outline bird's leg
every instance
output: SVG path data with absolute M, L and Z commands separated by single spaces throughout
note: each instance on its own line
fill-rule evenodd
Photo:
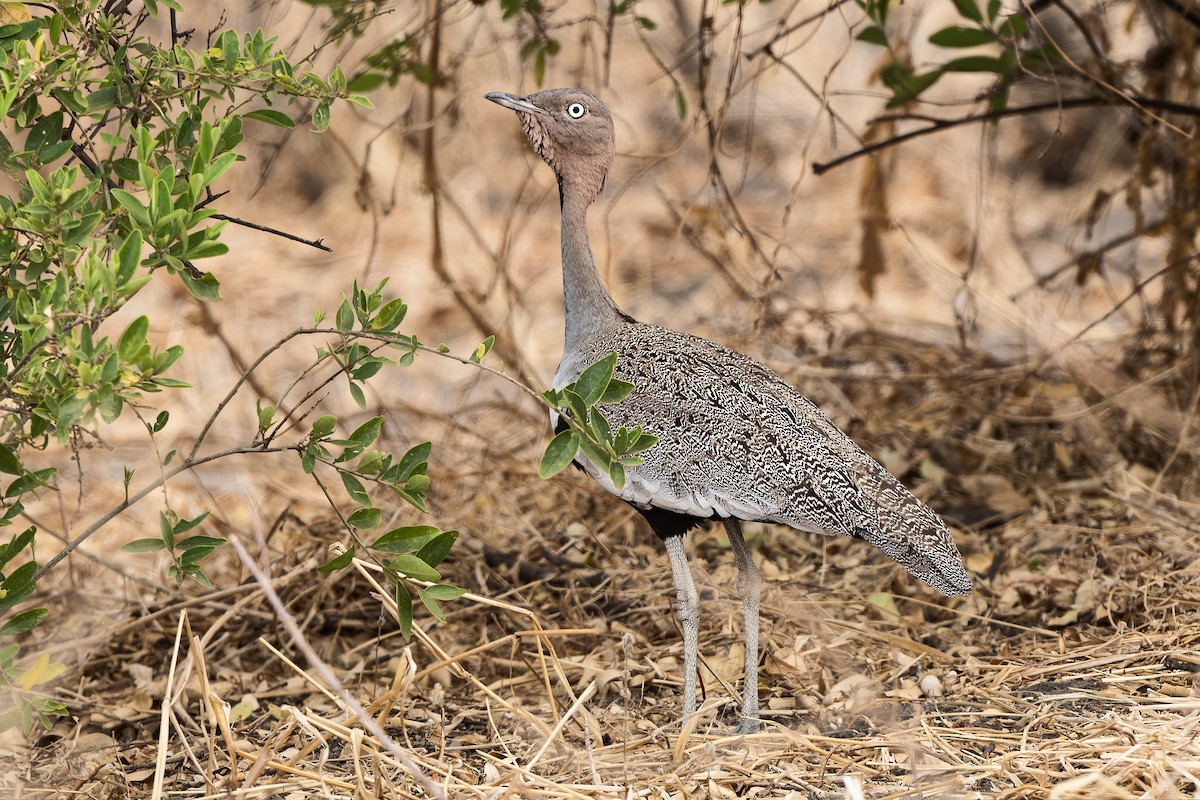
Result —
M 745 637 L 745 656 L 742 719 L 737 728 L 738 733 L 753 733 L 759 731 L 758 682 L 757 677 L 758 657 L 759 609 L 761 589 L 761 578 L 741 531 L 740 520 L 731 517 L 723 520 L 735 559 L 738 575 L 738 592 L 743 602 Z
M 688 562 L 682 534 L 668 537 L 664 541 L 672 570 L 677 596 L 677 613 L 683 631 L 684 647 L 684 697 L 683 718 L 687 718 L 695 713 L 697 704 L 698 633 L 699 625 L 699 598 Z

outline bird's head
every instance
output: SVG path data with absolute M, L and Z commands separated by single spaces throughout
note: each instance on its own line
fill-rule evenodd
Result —
M 606 106 L 595 96 L 581 89 L 563 88 L 542 91 L 522 97 L 500 92 L 488 93 L 486 98 L 504 107 L 515 111 L 533 148 L 557 174 L 561 184 L 581 191 L 589 204 L 602 190 L 615 153 L 615 141 L 612 117 Z

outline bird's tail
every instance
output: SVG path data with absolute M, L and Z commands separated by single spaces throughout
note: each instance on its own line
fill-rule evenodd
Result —
M 914 575 L 935 589 L 949 596 L 965 595 L 971 592 L 973 584 L 947 526 L 935 512 L 915 497 L 882 467 L 872 462 L 869 473 L 858 475 L 863 504 L 851 517 L 857 523 L 853 525 L 853 535 L 871 543 Z

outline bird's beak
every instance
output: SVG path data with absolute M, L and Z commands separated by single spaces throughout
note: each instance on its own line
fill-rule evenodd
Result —
M 525 99 L 503 92 L 494 92 L 484 95 L 487 99 L 513 111 L 539 115 L 544 115 L 545 111 L 539 107 L 529 102 Z

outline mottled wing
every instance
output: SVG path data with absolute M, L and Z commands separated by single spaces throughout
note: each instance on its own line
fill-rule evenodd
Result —
M 645 465 L 627 470 L 627 485 L 619 491 L 591 465 L 583 466 L 607 488 L 640 508 L 655 507 L 699 517 L 718 516 L 783 523 L 802 530 L 866 539 L 928 584 L 947 594 L 968 593 L 971 584 L 948 530 L 939 518 L 832 423 L 816 406 L 768 368 L 738 353 L 705 340 L 655 326 L 636 323 L 590 340 L 577 357 L 579 369 L 611 352 L 619 352 L 616 376 L 634 383 L 637 390 L 622 403 L 604 408 L 611 426 L 641 427 L 659 436 L 659 443 L 644 455 Z M 574 365 L 564 364 L 556 381 L 573 379 Z

